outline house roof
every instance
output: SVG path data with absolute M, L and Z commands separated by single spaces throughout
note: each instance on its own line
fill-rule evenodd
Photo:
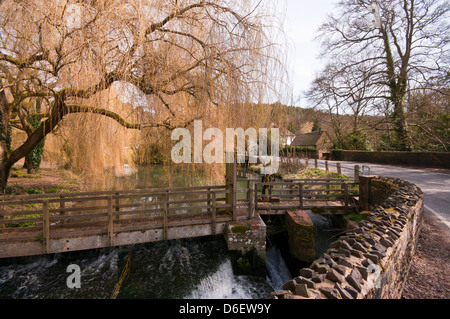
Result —
M 310 133 L 300 134 L 297 135 L 292 143 L 293 146 L 311 146 L 315 147 L 322 136 L 322 135 L 327 133 L 324 131 L 315 131 Z

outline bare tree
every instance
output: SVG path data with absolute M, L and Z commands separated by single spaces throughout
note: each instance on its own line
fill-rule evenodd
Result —
M 363 119 L 365 115 L 373 113 L 375 107 L 372 100 L 367 98 L 375 93 L 369 91 L 374 89 L 368 82 L 367 72 L 370 72 L 370 65 L 361 63 L 352 68 L 343 68 L 338 64 L 327 64 L 325 67 L 313 81 L 311 88 L 307 93 L 308 99 L 312 102 L 314 107 L 320 109 L 324 109 L 328 114 L 330 120 L 329 124 L 334 131 L 336 138 L 336 147 L 347 149 L 348 148 L 365 149 L 370 146 L 362 140 L 358 140 L 365 138 L 367 129 L 366 124 Z
M 358 74 L 359 82 L 368 84 L 364 99 L 384 99 L 389 100 L 392 107 L 390 114 L 396 136 L 399 150 L 409 150 L 412 146 L 408 131 L 407 117 L 405 113 L 405 99 L 410 91 L 425 87 L 440 90 L 439 85 L 443 83 L 443 78 L 448 71 L 448 51 L 449 37 L 448 14 L 450 6 L 447 0 L 388 0 L 384 1 L 368 0 L 340 0 L 337 6 L 337 12 L 329 16 L 326 22 L 320 27 L 318 38 L 321 42 L 324 56 L 329 59 L 329 63 L 338 66 L 337 72 L 343 74 L 349 74 L 362 65 L 370 65 L 370 69 L 363 68 L 367 71 Z
M 264 25 L 266 8 L 260 2 L 185 0 L 152 1 L 148 0 L 131 1 L 107 0 L 90 1 L 54 0 L 5 0 L 0 3 L 0 112 L 2 122 L 0 140 L 0 193 L 5 191 L 8 175 L 12 165 L 29 153 L 70 114 L 82 113 L 106 117 L 129 129 L 141 129 L 155 127 L 173 128 L 187 125 L 199 116 L 198 108 L 207 108 L 225 105 L 238 105 L 243 101 L 260 98 L 279 64 L 278 56 L 273 54 L 274 44 Z M 136 107 L 137 121 L 130 122 L 109 105 L 98 105 L 99 95 L 110 89 L 114 82 L 130 85 L 145 97 L 148 107 Z M 9 129 L 11 125 L 27 132 L 28 139 L 15 149 L 11 149 Z M 163 118 L 156 119 L 148 114 L 156 103 L 165 109 Z M 27 119 L 29 114 L 39 114 L 42 119 L 38 128 L 32 127 Z M 43 102 L 39 111 L 36 104 L 37 99 Z

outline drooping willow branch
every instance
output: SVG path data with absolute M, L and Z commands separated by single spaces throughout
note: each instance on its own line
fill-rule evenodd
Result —
M 149 123 L 144 124 L 136 123 L 131 123 L 127 121 L 117 113 L 101 108 L 89 106 L 77 105 L 66 105 L 68 113 L 86 113 L 97 114 L 105 116 L 114 120 L 122 126 L 128 129 L 142 130 L 146 128 L 163 127 L 172 130 L 182 127 L 186 127 L 196 119 L 190 120 L 180 125 L 174 125 L 170 123 L 171 118 L 167 118 L 167 119 L 161 122 Z

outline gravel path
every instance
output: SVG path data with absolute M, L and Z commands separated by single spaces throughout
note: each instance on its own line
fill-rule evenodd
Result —
M 422 229 L 420 233 L 416 250 L 404 289 L 402 299 L 450 299 L 450 239 L 448 236 L 448 228 L 435 216 L 431 213 L 425 210 Z

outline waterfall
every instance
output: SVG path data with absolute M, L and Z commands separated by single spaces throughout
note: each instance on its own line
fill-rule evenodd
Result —
M 275 291 L 282 290 L 282 287 L 285 283 L 293 278 L 282 256 L 280 249 L 275 245 L 268 245 L 266 254 L 267 264 L 267 281 Z
M 187 298 L 188 299 L 250 299 L 252 298 L 241 284 L 242 284 L 233 273 L 231 262 L 232 261 L 228 260 L 222 264 L 216 272 L 201 280 L 200 284 L 195 288 Z

